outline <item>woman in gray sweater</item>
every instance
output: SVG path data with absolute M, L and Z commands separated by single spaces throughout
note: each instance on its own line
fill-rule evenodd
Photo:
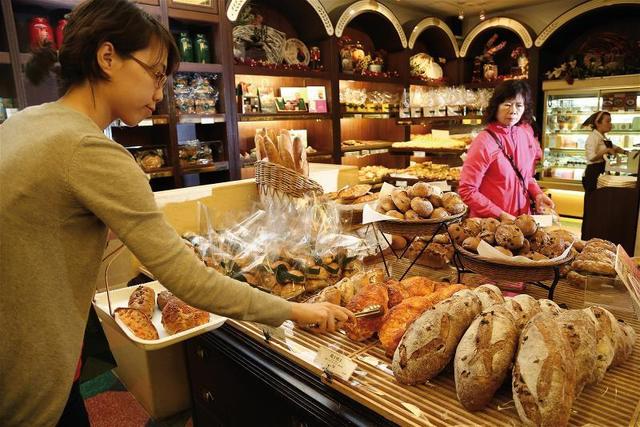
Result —
M 78 401 L 78 387 L 72 385 L 107 233 L 109 226 L 136 256 L 176 296 L 197 307 L 221 315 L 279 326 L 287 318 L 303 324 L 318 323 L 321 331 L 332 331 L 353 315 L 347 309 L 331 304 L 296 304 L 262 292 L 206 268 L 162 217 L 146 178 L 130 154 L 122 146 L 105 137 L 102 130 L 118 118 L 132 126 L 152 114 L 162 98 L 167 76 L 178 68 L 178 52 L 171 34 L 156 20 L 126 0 L 87 0 L 74 10 L 64 31 L 64 43 L 58 53 L 47 47 L 36 53 L 27 70 L 34 81 L 47 74 L 57 61 L 64 95 L 58 101 L 25 109 L 0 125 L 0 324 L 3 328 L 0 349 L 0 423 L 4 426 L 47 426 L 70 423 L 61 417 L 67 401 Z

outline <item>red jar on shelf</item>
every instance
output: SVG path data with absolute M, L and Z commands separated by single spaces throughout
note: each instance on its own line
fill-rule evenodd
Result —
M 29 23 L 29 34 L 30 46 L 33 51 L 48 42 L 50 43 L 55 50 L 55 42 L 52 28 L 47 18 L 43 17 L 33 17 Z
M 64 29 L 68 22 L 69 21 L 65 18 L 59 20 L 56 29 L 55 34 L 56 44 L 59 50 L 62 46 L 64 38 L 63 33 Z

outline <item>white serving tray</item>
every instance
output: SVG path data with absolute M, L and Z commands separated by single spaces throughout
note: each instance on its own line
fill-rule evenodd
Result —
M 152 322 L 158 331 L 159 339 L 155 340 L 147 340 L 139 338 L 123 323 L 119 320 L 114 319 L 110 316 L 107 295 L 108 293 L 105 292 L 96 294 L 94 304 L 95 310 L 100 310 L 104 316 L 100 316 L 101 319 L 110 318 L 123 331 L 126 336 L 138 346 L 146 350 L 158 350 L 220 327 L 225 322 L 227 318 L 210 313 L 210 318 L 208 323 L 187 330 L 173 335 L 168 335 L 163 326 L 161 320 L 161 313 L 156 304 L 156 307 L 152 318 Z M 109 291 L 112 310 L 122 307 L 127 307 L 129 298 L 131 294 L 138 286 L 133 286 Z M 157 294 L 167 289 L 157 281 L 146 283 L 143 285 L 153 289 Z

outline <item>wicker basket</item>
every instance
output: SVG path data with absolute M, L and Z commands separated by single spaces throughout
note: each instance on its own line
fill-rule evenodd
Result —
M 376 223 L 379 230 L 384 233 L 406 236 L 430 236 L 437 232 L 439 227 L 458 220 L 466 214 L 467 210 L 463 211 L 464 212 L 441 219 L 429 219 L 408 221 L 406 220 L 392 220 L 380 221 Z M 442 231 L 442 232 L 446 231 L 446 225 Z
M 570 252 L 565 258 L 555 261 L 537 261 L 535 265 L 524 265 L 504 260 L 504 262 L 499 263 L 494 260 L 488 260 L 468 251 L 455 243 L 454 245 L 458 258 L 461 263 L 463 268 L 496 280 L 515 281 L 520 281 L 527 282 L 553 280 L 555 277 L 555 269 L 563 266 L 573 260 L 573 256 Z
M 301 198 L 307 195 L 323 195 L 323 189 L 317 182 L 304 176 L 297 172 L 274 163 L 264 161 L 260 161 L 255 164 L 255 178 L 261 199 L 265 197 L 282 201 L 288 201 L 292 198 Z

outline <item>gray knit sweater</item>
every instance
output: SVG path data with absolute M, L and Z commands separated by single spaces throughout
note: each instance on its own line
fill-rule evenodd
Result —
M 206 268 L 184 244 L 159 211 L 146 178 L 132 157 L 122 146 L 106 138 L 94 122 L 84 115 L 56 102 L 25 109 L 0 125 L 0 426 L 50 426 L 56 424 L 66 403 L 81 349 L 83 335 L 105 242 L 107 226 L 111 228 L 141 262 L 173 293 L 192 305 L 224 316 L 278 325 L 291 315 L 291 305 L 282 299 L 263 293 Z

